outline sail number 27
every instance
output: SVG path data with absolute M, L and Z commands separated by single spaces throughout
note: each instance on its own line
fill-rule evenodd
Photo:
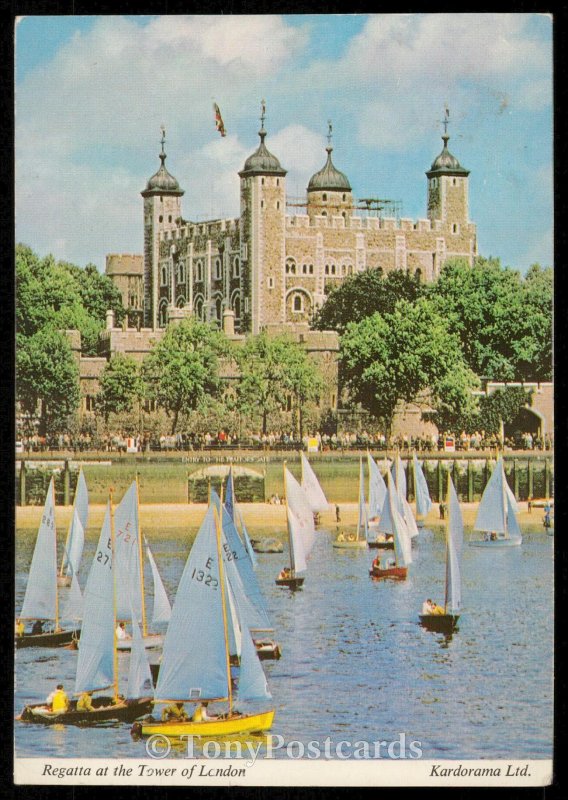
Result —
M 194 568 L 194 569 L 191 575 L 191 579 L 201 582 L 215 590 L 218 588 L 218 580 L 211 575 L 210 573 L 200 569 Z M 205 566 L 207 568 L 211 568 L 213 562 L 211 557 L 207 559 Z

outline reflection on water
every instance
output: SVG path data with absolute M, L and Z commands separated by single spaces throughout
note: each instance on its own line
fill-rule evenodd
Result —
M 272 734 L 283 736 L 285 741 L 355 741 L 396 740 L 401 731 L 410 739 L 422 742 L 423 758 L 549 758 L 552 752 L 552 613 L 553 541 L 543 534 L 526 534 L 521 547 L 493 551 L 465 547 L 463 554 L 463 608 L 457 633 L 446 635 L 422 629 L 417 618 L 426 596 L 443 602 L 445 546 L 442 531 L 420 532 L 406 582 L 373 582 L 367 573 L 375 551 L 333 549 L 331 532 L 318 535 L 301 593 L 283 590 L 273 583 L 288 554 L 258 554 L 258 574 L 282 650 L 280 661 L 263 661 L 276 711 Z M 18 756 L 146 758 L 145 742 L 132 740 L 129 725 L 113 724 L 103 728 L 48 727 L 17 724 L 15 734 Z M 69 693 L 73 690 L 77 652 L 67 650 L 45 651 L 26 649 L 17 652 L 15 708 L 18 714 L 26 702 L 42 702 L 57 682 L 63 682 Z M 173 599 L 190 544 L 185 530 L 161 540 L 159 531 L 147 530 L 169 597 Z M 36 532 L 22 538 L 17 551 L 16 608 L 20 608 Z M 127 684 L 128 656 L 120 657 L 121 685 Z M 187 755 L 184 743 L 173 746 L 171 757 Z M 85 565 L 94 553 L 94 542 L 86 541 Z M 246 736 L 246 742 L 255 740 L 265 752 L 266 738 Z

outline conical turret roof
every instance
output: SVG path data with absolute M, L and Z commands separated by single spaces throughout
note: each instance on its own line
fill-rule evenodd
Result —
M 444 144 L 443 149 L 433 162 L 430 169 L 426 174 L 429 178 L 432 174 L 437 174 L 442 173 L 467 176 L 470 172 L 462 167 L 458 160 L 448 149 L 447 145 L 450 137 L 446 134 L 442 136 Z
M 163 131 L 162 140 L 161 139 L 162 150 L 159 156 L 161 163 L 160 167 L 156 173 L 148 180 L 145 190 L 141 193 L 144 197 L 156 194 L 184 195 L 184 191 L 180 187 L 176 178 L 169 173 L 165 166 L 165 161 L 167 157 L 164 149 L 165 139 L 165 131 Z
M 267 148 L 264 141 L 267 134 L 263 125 L 259 132 L 260 144 L 256 151 L 246 159 L 243 170 L 239 172 L 239 176 L 244 177 L 249 175 L 262 174 L 285 176 L 287 172 L 281 165 L 277 157 L 272 154 Z
M 307 192 L 324 190 L 331 191 L 352 191 L 347 176 L 336 168 L 332 162 L 331 155 L 333 148 L 329 145 L 326 149 L 327 153 L 327 161 L 323 168 L 311 177 L 308 186 Z

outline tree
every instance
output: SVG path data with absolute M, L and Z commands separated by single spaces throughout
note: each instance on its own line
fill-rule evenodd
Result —
M 197 408 L 209 397 L 215 397 L 219 391 L 219 357 L 228 353 L 228 343 L 223 334 L 206 324 L 191 318 L 168 327 L 162 339 L 156 344 L 143 362 L 142 375 L 150 396 L 172 417 L 172 435 L 176 432 L 179 416 Z
M 106 424 L 108 423 L 109 413 L 117 414 L 132 411 L 136 402 L 139 402 L 143 395 L 143 384 L 138 365 L 133 358 L 117 353 L 111 359 L 105 367 L 100 378 L 100 389 L 97 399 L 97 406 L 103 412 Z
M 472 429 L 483 430 L 489 434 L 500 434 L 502 424 L 509 424 L 515 420 L 522 408 L 530 404 L 532 393 L 521 387 L 507 387 L 498 389 L 491 394 L 480 398 L 478 416 L 472 423 Z
M 306 403 L 317 398 L 321 390 L 322 382 L 316 366 L 301 346 L 292 341 L 286 336 L 270 336 L 263 332 L 258 335 L 250 338 L 236 355 L 240 376 L 237 392 L 237 401 L 241 412 L 253 416 L 260 413 L 263 434 L 267 433 L 269 415 L 282 409 L 288 394 L 293 396 L 298 411 L 299 425 L 301 431 L 303 411 Z
M 457 259 L 446 262 L 437 282 L 430 287 L 429 296 L 437 302 L 440 313 L 447 315 L 451 328 L 459 335 L 464 356 L 468 365 L 476 374 L 495 380 L 540 380 L 550 378 L 551 370 L 552 324 L 552 271 L 533 266 L 524 280 L 518 271 L 502 267 L 498 259 L 477 258 L 472 267 L 464 260 Z
M 48 328 L 28 337 L 17 334 L 16 369 L 16 397 L 24 414 L 32 421 L 39 408 L 40 416 L 39 432 L 43 435 L 65 430 L 69 416 L 77 410 L 79 403 L 79 373 L 69 343 L 65 336 L 59 332 Z
M 324 305 L 315 315 L 312 327 L 321 330 L 335 330 L 342 334 L 350 322 L 357 322 L 376 312 L 384 314 L 393 312 L 396 304 L 401 299 L 412 301 L 423 295 L 426 291 L 419 279 L 399 270 L 389 272 L 384 278 L 380 269 L 370 269 L 348 278 L 330 292 Z
M 475 400 L 471 390 L 477 385 L 476 377 L 466 366 L 461 355 L 458 338 L 450 332 L 446 321 L 429 299 L 422 298 L 414 303 L 402 300 L 397 303 L 393 313 L 383 315 L 376 313 L 358 323 L 351 323 L 341 341 L 340 372 L 353 400 L 359 403 L 383 424 L 386 440 L 390 440 L 394 415 L 399 403 L 416 401 L 421 393 L 428 392 L 429 402 L 435 407 L 440 407 L 441 420 L 447 426 L 457 417 L 474 408 Z

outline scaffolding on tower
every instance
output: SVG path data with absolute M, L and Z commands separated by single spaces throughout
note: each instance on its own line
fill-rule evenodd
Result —
M 350 206 L 349 209 L 354 212 L 364 212 L 358 216 L 366 217 L 393 218 L 399 221 L 402 215 L 402 201 L 375 197 L 357 199 L 354 205 Z M 312 202 L 308 203 L 307 199 L 302 197 L 288 197 L 286 204 L 287 208 L 317 208 L 328 209 L 334 205 L 329 203 L 323 204 L 319 204 Z M 347 207 L 341 205 L 342 210 Z

